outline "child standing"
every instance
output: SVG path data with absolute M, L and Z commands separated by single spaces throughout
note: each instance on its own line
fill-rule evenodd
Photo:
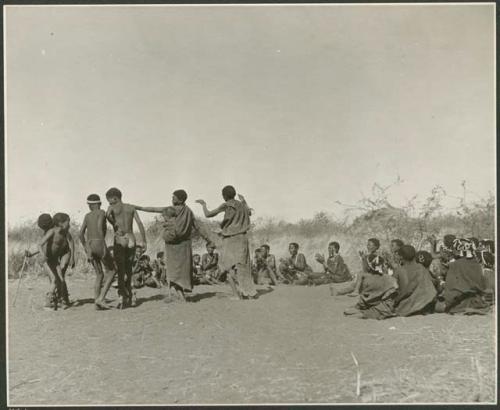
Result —
M 63 307 L 66 308 L 70 306 L 69 295 L 67 285 L 65 279 L 65 275 L 68 267 L 74 268 L 75 264 L 74 253 L 74 240 L 69 232 L 70 220 L 69 214 L 61 213 L 56 213 L 52 218 L 54 226 L 48 229 L 42 239 L 39 245 L 40 254 L 42 255 L 42 261 L 47 263 L 49 274 L 51 278 L 51 287 L 47 298 L 52 301 L 46 307 L 57 309 L 58 299 L 61 298 Z

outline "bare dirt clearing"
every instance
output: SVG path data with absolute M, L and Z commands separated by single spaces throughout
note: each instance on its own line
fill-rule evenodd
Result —
M 493 402 L 495 398 L 495 315 L 466 317 L 441 314 L 381 321 L 370 321 L 344 317 L 342 311 L 356 300 L 347 296 L 332 298 L 326 286 L 309 288 L 283 286 L 267 293 L 263 286 L 260 300 L 242 302 L 229 299 L 229 288 L 224 286 L 201 286 L 194 289 L 191 303 L 165 303 L 157 289 L 140 289 L 137 294 L 141 303 L 136 309 L 95 311 L 92 301 L 92 280 L 68 279 L 71 298 L 80 302 L 69 310 L 45 311 L 41 308 L 48 281 L 41 279 L 23 281 L 15 307 L 11 307 L 18 281 L 9 281 L 9 405 L 50 404 L 165 404 L 188 403 L 391 402 Z M 357 358 L 361 372 L 360 396 L 356 396 L 356 369 L 351 352 Z M 115 298 L 115 290 L 110 290 L 110 298 Z

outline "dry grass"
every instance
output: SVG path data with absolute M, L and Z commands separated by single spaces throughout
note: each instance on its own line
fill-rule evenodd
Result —
M 223 286 L 203 286 L 195 288 L 199 301 L 185 304 L 173 303 L 165 304 L 154 289 L 141 289 L 138 294 L 141 304 L 135 310 L 96 312 L 89 300 L 92 294 L 92 281 L 71 278 L 69 285 L 72 296 L 85 302 L 66 311 L 48 312 L 40 310 L 46 283 L 34 278 L 23 283 L 17 305 L 9 310 L 9 357 L 10 397 L 13 405 L 63 403 L 83 404 L 98 403 L 118 404 L 123 403 L 173 404 L 202 403 L 376 403 L 491 402 L 496 398 L 494 316 L 452 316 L 440 314 L 410 318 L 396 318 L 384 321 L 362 320 L 343 316 L 342 310 L 354 303 L 353 298 L 329 296 L 327 287 L 280 287 L 255 301 L 242 302 L 229 300 L 229 289 Z M 9 283 L 9 295 L 15 290 L 17 280 Z

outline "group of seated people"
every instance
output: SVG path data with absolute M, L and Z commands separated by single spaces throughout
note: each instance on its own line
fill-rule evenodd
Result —
M 327 258 L 320 254 L 315 254 L 315 259 L 323 268 L 323 272 L 314 272 L 308 264 L 297 243 L 289 243 L 289 257 L 279 259 L 278 265 L 274 255 L 270 253 L 270 247 L 266 244 L 256 249 L 252 264 L 252 276 L 256 284 L 267 285 L 289 284 L 294 285 L 320 285 L 329 284 L 332 296 L 343 295 L 355 296 L 360 298 L 353 308 L 348 309 L 343 313 L 364 318 L 384 319 L 395 316 L 406 316 L 436 312 L 479 314 L 487 312 L 494 301 L 495 279 L 495 248 L 493 240 L 464 239 L 446 234 L 439 246 L 435 238 L 429 238 L 432 251 L 418 250 L 398 239 L 391 240 L 389 252 L 380 252 L 380 242 L 376 237 L 367 240 L 367 251 L 359 251 L 361 273 L 353 275 L 340 254 L 340 243 L 329 242 Z M 159 288 L 166 284 L 167 277 L 164 256 L 164 252 L 158 252 L 154 261 L 139 247 L 136 254 L 132 282 L 134 288 L 148 287 Z M 193 254 L 193 285 L 209 285 L 223 283 L 225 278 L 219 267 L 219 257 L 214 244 L 208 243 L 206 247 L 207 252 L 201 256 Z
M 383 319 L 396 316 L 409 316 L 418 314 L 443 313 L 485 314 L 494 302 L 495 281 L 494 256 L 495 249 L 493 240 L 480 241 L 475 238 L 457 238 L 452 235 L 446 235 L 440 248 L 436 249 L 434 241 L 432 252 L 424 251 L 416 251 L 414 247 L 394 239 L 391 244 L 391 253 L 384 257 L 379 253 L 380 243 L 376 238 L 368 239 L 367 252 L 360 252 L 362 267 L 362 273 L 346 286 L 332 290 L 334 295 L 350 294 L 359 298 L 355 306 L 346 310 L 345 314 L 364 318 Z
M 252 272 L 255 284 L 266 284 L 277 285 L 280 283 L 298 285 L 316 285 L 345 282 L 353 278 L 347 266 L 339 253 L 341 245 L 337 242 L 331 242 L 328 247 L 329 254 L 327 258 L 320 254 L 316 254 L 316 259 L 323 267 L 324 271 L 319 273 L 313 272 L 312 268 L 308 265 L 304 254 L 299 253 L 299 245 L 294 242 L 289 244 L 289 250 L 290 256 L 279 260 L 278 266 L 276 266 L 276 259 L 270 252 L 270 247 L 266 244 L 256 249 L 252 266 Z

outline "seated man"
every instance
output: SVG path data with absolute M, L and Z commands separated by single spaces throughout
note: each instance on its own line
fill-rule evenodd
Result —
M 204 276 L 212 279 L 215 284 L 218 281 L 220 273 L 218 265 L 219 257 L 218 253 L 215 252 L 216 247 L 213 243 L 209 242 L 206 246 L 207 253 L 203 254 L 201 261 L 201 269 Z
M 379 257 L 378 251 L 380 247 L 380 241 L 376 238 L 370 238 L 367 242 L 366 248 L 367 252 L 360 250 L 358 252 L 362 267 L 362 272 L 356 274 L 353 280 L 338 288 L 335 289 L 330 285 L 331 296 L 344 295 L 348 295 L 354 297 L 359 296 L 359 290 L 362 278 L 364 274 L 369 273 L 369 267 L 368 258 L 372 258 Z M 382 272 L 386 262 L 382 257 L 380 260 L 384 261 L 384 265 L 381 265 Z
M 280 274 L 285 278 L 285 283 L 294 284 L 301 284 L 308 283 L 308 274 L 312 272 L 312 270 L 308 264 L 305 257 L 302 253 L 298 253 L 299 247 L 298 243 L 290 243 L 289 246 L 290 257 L 280 259 L 279 270 Z
M 339 254 L 340 246 L 339 242 L 330 242 L 328 246 L 329 258 L 325 260 L 324 256 L 316 253 L 316 260 L 323 265 L 324 271 L 323 273 L 313 273 L 309 274 L 310 284 L 319 285 L 333 283 L 343 283 L 352 280 L 353 278 L 348 268 L 343 259 Z
M 368 319 L 385 319 L 395 316 L 394 305 L 397 289 L 397 283 L 394 277 L 383 272 L 384 258 L 374 253 L 367 255 L 364 261 L 366 264 L 366 271 L 361 276 L 359 286 L 359 301 L 355 306 L 344 311 L 344 315 L 354 315 L 361 318 Z
M 433 311 L 437 296 L 437 292 L 432 281 L 431 275 L 426 268 L 415 260 L 416 254 L 415 248 L 410 245 L 404 245 L 396 251 L 403 265 L 396 267 L 393 275 L 398 284 L 398 291 L 395 300 L 395 311 L 398 316 L 406 316 L 431 313 Z

